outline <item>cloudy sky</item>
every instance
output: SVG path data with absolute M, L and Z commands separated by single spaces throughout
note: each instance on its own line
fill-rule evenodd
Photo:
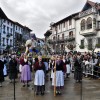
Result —
M 14 21 L 16 21 L 22 24 L 22 25 L 26 25 L 27 26 L 34 31 L 32 32 L 35 33 L 37 37 L 44 37 L 44 33 L 48 30 L 51 22 L 56 22 L 69 15 L 73 13 L 79 12 L 83 7 L 87 0 L 0 0 L 0 5 L 3 10 L 8 17 L 9 18 Z M 92 0 L 90 1 L 100 2 L 100 0 Z

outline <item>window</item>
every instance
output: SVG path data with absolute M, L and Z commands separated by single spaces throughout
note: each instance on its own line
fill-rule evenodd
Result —
M 5 45 L 5 38 L 3 38 L 3 45 Z
M 8 43 L 9 39 L 6 40 L 8 46 Z
M 92 18 L 90 16 L 87 20 L 87 29 L 91 29 L 92 27 Z
M 21 29 L 21 32 L 23 32 L 23 29 Z
M 12 40 L 10 40 L 10 45 L 12 45 Z
M 100 44 L 100 38 L 98 38 L 98 44 Z
M 60 28 L 60 23 L 59 25 L 59 30 Z
M 64 34 L 62 34 L 62 39 L 64 39 Z
M 16 25 L 16 29 L 17 31 L 17 27 Z
M 9 21 L 7 21 L 7 22 L 9 26 Z
M 9 27 L 7 27 L 7 31 L 9 34 Z
M 72 25 L 72 19 L 69 20 L 69 25 Z
M 99 10 L 99 14 L 100 16 L 100 12 Z
M 96 19 L 94 17 L 93 22 L 93 28 L 96 28 Z
M 81 22 L 81 31 L 85 30 L 85 20 L 84 18 Z
M 12 32 L 12 27 L 10 30 L 11 34 Z
M 20 28 L 19 26 L 19 30 L 20 32 Z
M 58 41 L 59 39 L 59 34 L 58 36 Z
M 3 27 L 4 33 L 5 31 L 6 26 L 4 24 Z
M 65 45 L 61 44 L 61 50 L 64 50 L 64 46 Z
M 100 29 L 100 21 L 98 21 L 98 23 L 97 28 Z
M 92 39 L 88 39 L 88 50 L 92 50 Z
M 64 21 L 63 26 L 65 29 L 65 23 Z
M 73 35 L 73 31 L 70 31 L 69 33 L 69 37 L 72 37 Z
M 68 30 L 68 22 L 66 22 L 66 27 Z
M 84 40 L 81 40 L 81 45 L 84 46 Z
M 55 36 L 54 35 L 53 40 L 55 40 Z
M 5 18 L 4 20 L 4 24 L 6 22 Z

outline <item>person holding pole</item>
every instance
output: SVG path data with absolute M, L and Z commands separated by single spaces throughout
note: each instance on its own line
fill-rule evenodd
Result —
M 64 85 L 64 77 L 63 72 L 64 70 L 63 65 L 64 67 L 63 62 L 61 59 L 61 56 L 59 56 L 61 55 L 57 56 L 57 61 L 55 58 L 56 65 L 55 63 L 54 72 L 54 76 L 52 80 L 52 86 L 54 86 L 54 96 L 55 94 L 56 92 L 56 95 L 61 95 L 61 89 Z

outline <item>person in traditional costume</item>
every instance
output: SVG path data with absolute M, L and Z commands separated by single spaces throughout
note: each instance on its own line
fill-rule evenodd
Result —
M 28 59 L 26 55 L 24 58 L 24 65 L 22 66 L 21 77 L 21 82 L 23 83 L 23 87 L 27 86 L 28 88 L 29 86 L 29 84 L 28 84 L 32 79 L 31 75 L 31 71 L 30 67 L 28 63 Z
M 10 82 L 11 84 L 13 79 L 17 79 L 18 77 L 17 62 L 15 58 L 15 55 L 13 55 L 12 54 L 11 59 L 9 63 L 9 79 L 11 80 Z
M 80 83 L 82 80 L 82 65 L 81 67 L 82 63 L 82 62 L 79 57 L 75 56 L 75 60 L 74 64 L 75 70 L 74 75 L 74 79 L 77 80 L 75 81 Z
M 19 72 L 21 73 L 22 72 L 22 68 L 24 65 L 25 64 L 24 59 L 24 54 L 22 54 L 19 60 L 20 64 L 19 65 Z
M 40 56 L 38 56 L 38 61 L 34 64 L 34 68 L 35 74 L 34 82 L 36 93 L 37 96 L 40 92 L 42 96 L 43 94 L 44 96 L 45 86 L 45 66 L 42 60 L 42 57 Z
M 61 56 L 57 56 L 56 67 L 54 67 L 54 73 L 52 81 L 52 86 L 56 86 L 56 94 L 59 95 L 61 94 L 61 90 L 63 86 L 64 88 L 64 74 L 63 76 L 64 68 L 63 69 L 64 64 L 62 60 L 61 61 Z M 56 77 L 55 78 L 55 73 L 56 73 Z M 56 68 L 56 72 L 55 71 Z M 55 83 L 55 81 L 56 81 L 56 82 Z
M 55 56 L 52 56 L 50 61 L 49 62 L 49 68 L 51 72 L 50 75 L 50 79 L 52 82 L 52 78 L 54 77 L 54 71 L 53 71 L 55 64 Z
M 64 66 L 63 65 L 64 69 L 64 75 L 66 79 L 66 70 L 67 72 L 66 67 L 66 57 L 67 56 L 63 55 L 63 60 L 62 58 L 63 62 Z
M 2 87 L 2 83 L 4 80 L 4 75 L 3 71 L 4 67 L 4 61 L 3 63 L 2 58 L 0 58 L 0 87 Z
M 68 54 L 66 57 L 66 71 L 67 69 L 66 74 L 67 79 L 68 78 L 70 74 L 71 70 L 71 64 Z

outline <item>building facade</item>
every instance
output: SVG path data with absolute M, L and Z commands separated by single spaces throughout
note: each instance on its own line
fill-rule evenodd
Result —
M 22 25 L 17 22 L 15 22 L 9 19 L 2 10 L 0 7 L 0 48 L 1 52 L 5 51 L 6 49 L 6 51 L 12 49 L 10 50 L 14 50 L 14 51 L 23 44 L 24 46 L 23 42 L 24 43 L 26 42 L 24 41 L 23 40 L 24 35 L 28 35 L 26 36 L 30 37 L 30 33 L 32 30 L 27 27 Z
M 73 14 L 55 23 L 53 23 L 51 24 L 51 28 L 52 34 L 49 35 L 48 40 L 46 39 L 51 47 L 52 47 L 52 51 L 57 53 L 57 52 L 61 53 L 61 52 L 78 51 L 83 52 L 88 51 L 92 51 L 92 50 L 96 51 L 100 51 L 100 5 L 99 3 L 95 3 L 91 1 L 87 0 L 87 1 L 83 8 L 80 12 Z M 50 34 L 48 33 L 44 35 Z
M 61 53 L 62 53 L 66 52 L 70 50 L 74 50 L 75 48 L 75 33 L 76 35 L 75 30 L 76 30 L 75 27 L 75 21 L 74 17 L 79 13 L 74 13 L 76 14 L 73 14 L 55 23 L 52 23 L 51 25 L 51 29 L 52 33 L 49 37 L 48 44 L 49 42 L 51 49 L 52 47 L 52 52 Z
M 76 37 L 76 50 L 79 51 L 83 52 L 86 51 L 93 51 L 93 50 L 97 52 L 98 51 L 100 51 L 100 5 L 99 3 L 95 3 L 90 1 L 87 1 L 81 12 L 79 14 L 77 18 L 76 16 L 76 34 L 77 32 Z

